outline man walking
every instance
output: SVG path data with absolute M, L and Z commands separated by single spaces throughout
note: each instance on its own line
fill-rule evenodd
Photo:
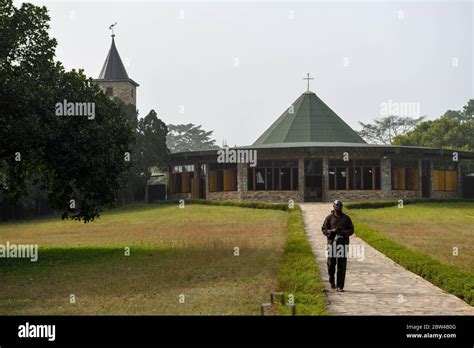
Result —
M 349 238 L 354 232 L 354 227 L 350 218 L 350 217 L 343 213 L 343 202 L 337 199 L 333 204 L 333 209 L 330 215 L 326 217 L 322 227 L 322 232 L 327 238 L 327 249 L 328 253 L 327 257 L 327 261 L 329 277 L 329 281 L 333 290 L 337 287 L 337 292 L 344 292 L 344 285 L 347 262 L 346 245 L 349 245 Z M 336 286 L 335 279 L 336 265 L 337 267 L 337 284 Z

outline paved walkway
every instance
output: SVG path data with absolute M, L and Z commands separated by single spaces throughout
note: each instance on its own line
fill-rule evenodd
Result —
M 417 275 L 403 268 L 356 236 L 351 236 L 351 247 L 355 251 L 363 249 L 363 253 L 356 254 L 348 259 L 345 287 L 343 294 L 329 288 L 325 252 L 326 238 L 321 232 L 321 225 L 331 209 L 331 204 L 323 203 L 303 203 L 301 204 L 305 229 L 319 265 L 327 296 L 329 311 L 336 315 L 474 315 L 474 308 L 455 296 L 445 292 Z

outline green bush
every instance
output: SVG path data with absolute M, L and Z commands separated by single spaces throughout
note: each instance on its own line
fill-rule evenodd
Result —
M 371 209 L 382 208 L 386 207 L 395 206 L 399 204 L 399 200 L 385 200 L 381 201 L 360 202 L 356 203 L 347 203 L 345 206 L 350 209 Z M 432 198 L 407 198 L 403 199 L 402 198 L 404 206 L 405 205 L 421 203 L 435 203 L 458 202 L 474 202 L 474 200 L 470 199 L 456 198 L 443 199 L 439 198 L 440 199 Z
M 263 202 L 241 201 L 219 201 L 215 200 L 195 199 L 184 199 L 184 204 L 198 204 L 218 206 L 228 206 L 248 208 L 261 209 L 271 209 L 287 211 L 289 210 L 289 205 L 286 203 L 271 203 Z M 174 204 L 178 205 L 180 202 L 180 200 L 169 200 L 165 201 L 162 201 L 150 203 L 153 204 Z
M 354 220 L 357 236 L 363 239 L 369 244 L 405 268 L 415 273 L 444 290 L 462 299 L 472 306 L 474 303 L 474 276 L 467 272 L 461 270 L 454 266 L 444 264 L 422 253 L 411 250 L 393 241 L 367 225 Z

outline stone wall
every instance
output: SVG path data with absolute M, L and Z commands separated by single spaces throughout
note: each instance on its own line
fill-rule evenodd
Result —
M 224 191 L 220 192 L 209 192 L 207 196 L 207 199 L 212 200 L 240 200 L 240 193 L 237 191 Z
M 386 155 L 381 158 L 381 164 L 380 162 L 381 168 L 380 167 L 381 175 L 381 193 L 383 197 L 390 197 L 391 195 L 391 162 L 389 158 L 388 159 Z
M 380 200 L 384 199 L 384 194 L 382 190 L 329 190 L 327 193 L 327 199 L 324 201 L 333 201 L 337 199 L 341 200 L 344 202 L 349 202 L 375 200 Z
M 421 198 L 421 191 L 397 190 L 389 190 L 388 194 L 383 190 L 329 190 L 328 193 L 329 201 L 332 201 L 338 199 L 349 202 L 358 202 L 380 200 L 396 199 L 413 198 Z
M 324 173 L 328 173 L 328 157 L 324 155 L 323 160 L 323 165 L 322 194 L 322 200 L 324 201 L 328 201 L 335 200 L 330 196 L 329 189 L 329 175 L 324 175 Z
M 240 192 L 245 192 L 249 189 L 247 188 L 248 184 L 248 165 L 243 163 L 239 163 L 238 165 L 237 163 L 237 190 Z
M 298 193 L 297 197 L 299 198 L 298 202 L 303 202 L 304 200 L 304 190 L 305 184 L 304 165 L 304 159 L 300 158 L 298 161 Z M 295 191 L 290 191 L 293 192 Z
M 460 195 L 458 191 L 433 191 L 431 197 L 434 198 L 453 198 L 462 197 L 462 195 Z
M 187 199 L 191 199 L 191 193 L 169 193 L 168 196 L 168 200 L 174 200 Z
M 391 194 L 389 198 L 390 199 L 396 199 L 415 198 L 421 198 L 422 196 L 421 190 L 391 190 Z
M 288 203 L 289 200 L 293 200 L 295 202 L 304 202 L 304 195 L 302 192 L 294 190 L 296 191 L 252 191 L 244 192 L 240 195 L 242 200 L 255 201 L 259 201 L 279 203 Z

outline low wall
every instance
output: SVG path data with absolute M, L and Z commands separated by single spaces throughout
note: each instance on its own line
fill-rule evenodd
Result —
M 241 197 L 242 200 L 257 201 L 261 201 L 279 203 L 288 203 L 289 200 L 293 200 L 295 202 L 303 202 L 304 198 L 303 193 L 299 191 L 248 191 L 246 192 L 242 192 Z
M 173 193 L 168 195 L 168 199 L 171 200 L 189 199 L 191 199 L 191 193 Z
M 452 198 L 461 197 L 461 195 L 456 191 L 433 191 L 431 197 L 434 198 Z
M 388 198 L 383 195 L 383 190 L 329 190 L 326 197 L 327 197 L 326 201 L 333 201 L 337 199 L 344 201 L 355 201 L 378 200 L 382 200 Z
M 287 204 L 290 199 L 296 202 L 303 202 L 303 198 L 302 194 L 298 191 L 250 191 L 241 193 L 237 191 L 229 191 L 225 192 L 207 192 L 207 199 L 212 200 L 218 200 L 257 201 L 266 202 L 283 203 Z
M 422 197 L 422 193 L 420 191 L 416 190 L 391 190 L 391 196 L 385 198 L 392 199 L 397 199 L 416 198 L 420 198 Z
M 236 200 L 240 200 L 240 193 L 237 191 L 223 191 L 221 192 L 208 192 L 207 195 L 207 199 L 212 200 Z
M 349 202 L 352 201 L 356 202 L 365 201 L 381 200 L 394 199 L 417 198 L 421 198 L 421 192 L 412 190 L 390 190 L 390 194 L 384 194 L 384 190 L 329 190 L 327 196 L 327 201 L 332 201 L 338 199 Z

